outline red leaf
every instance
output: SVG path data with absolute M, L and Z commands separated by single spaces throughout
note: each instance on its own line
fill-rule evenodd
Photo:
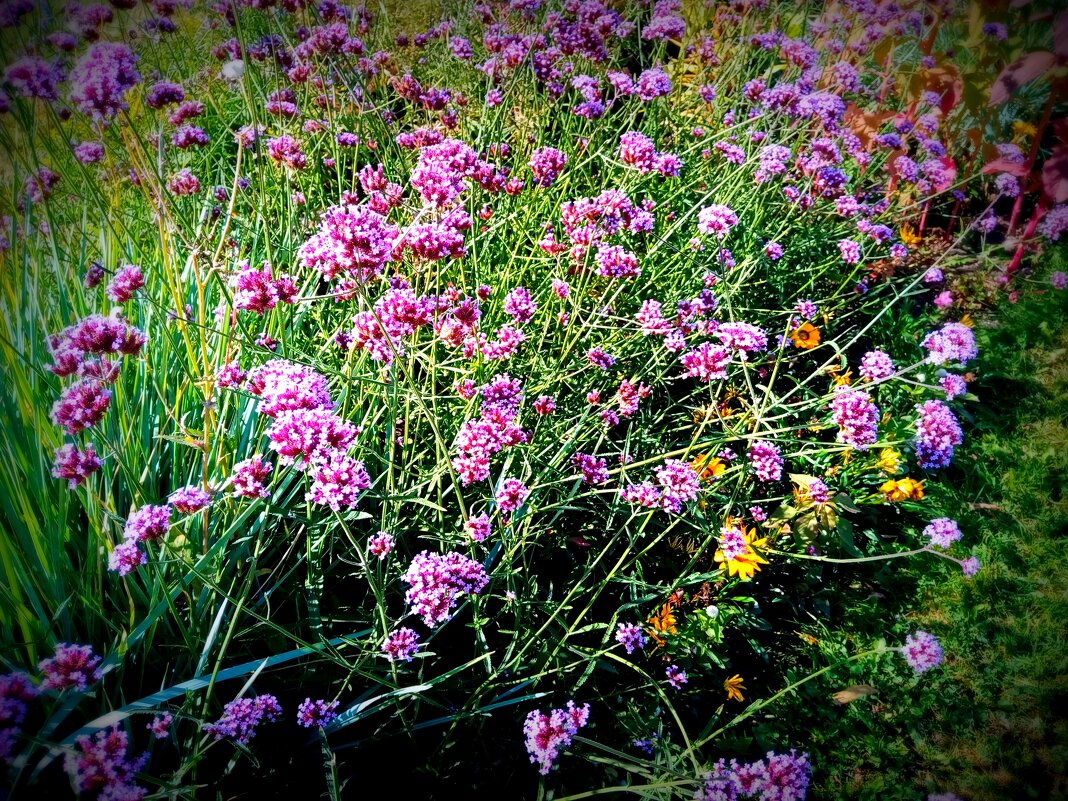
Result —
M 1027 167 L 1026 163 L 1015 162 L 1002 158 L 998 158 L 987 163 L 982 169 L 982 174 L 996 174 L 1007 173 L 1019 178 L 1025 177 L 1027 171 Z
M 1054 65 L 1056 58 L 1053 53 L 1046 51 L 1036 51 L 1027 54 L 1011 64 L 1002 71 L 991 88 L 988 106 L 994 106 L 1005 102 L 1017 89 L 1043 75 Z
M 1062 62 L 1068 60 L 1068 9 L 1060 13 L 1056 18 L 1053 25 L 1053 43 L 1054 51 L 1058 59 Z
M 1051 155 L 1045 162 L 1042 169 L 1042 183 L 1045 194 L 1055 203 L 1062 203 L 1068 200 L 1068 146 L 1064 145 L 1056 146 Z
M 939 182 L 935 187 L 938 192 L 944 191 L 956 181 L 957 173 L 957 168 L 953 159 L 947 155 L 940 158 L 944 171 L 944 180 Z

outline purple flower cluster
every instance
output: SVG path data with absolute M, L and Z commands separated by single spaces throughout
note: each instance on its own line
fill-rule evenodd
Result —
M 722 240 L 739 221 L 737 214 L 726 205 L 714 204 L 700 210 L 698 214 L 698 232 L 708 235 L 713 235 Z
M 874 350 L 866 353 L 861 360 L 859 370 L 861 377 L 870 382 L 877 382 L 892 376 L 896 368 L 890 356 L 881 350 Z
M 606 459 L 579 452 L 573 455 L 572 464 L 579 469 L 584 483 L 596 485 L 607 482 L 609 478 Z
M 148 791 L 135 783 L 135 774 L 143 768 L 148 760 L 147 752 L 132 760 L 128 755 L 129 737 L 118 725 L 98 732 L 94 736 L 82 735 L 75 740 L 74 749 L 68 752 L 64 759 L 64 768 L 71 777 L 74 786 L 79 794 L 99 792 L 98 798 L 107 801 L 140 801 Z
M 676 514 L 681 513 L 684 503 L 697 499 L 700 489 L 700 478 L 689 463 L 675 459 L 669 459 L 654 472 L 655 482 L 645 481 L 639 484 L 628 484 L 622 491 L 623 499 L 650 508 L 661 508 Z
M 682 354 L 679 360 L 686 369 L 683 375 L 687 377 L 694 377 L 706 383 L 712 380 L 724 380 L 727 376 L 726 368 L 731 360 L 730 351 L 725 347 L 705 342 Z
M 262 456 L 257 454 L 234 465 L 233 472 L 230 479 L 230 485 L 235 497 L 266 498 L 271 494 L 265 486 L 273 467 L 269 462 L 265 462 Z
M 126 303 L 134 297 L 137 290 L 145 286 L 145 282 L 142 270 L 138 265 L 127 264 L 117 270 L 108 285 L 106 291 L 109 298 L 116 303 Z
M 281 716 L 282 710 L 276 697 L 269 694 L 264 694 L 251 698 L 239 698 L 227 703 L 224 707 L 222 717 L 213 723 L 204 724 L 202 728 L 204 732 L 214 736 L 215 740 L 229 738 L 242 745 L 247 745 L 256 733 L 256 728 L 263 722 L 273 722 Z
M 747 453 L 748 459 L 759 480 L 765 482 L 780 480 L 782 475 L 783 459 L 780 449 L 773 443 L 767 440 L 756 440 L 751 443 Z
M 270 264 L 264 264 L 261 269 L 252 268 L 247 261 L 237 264 L 238 271 L 233 280 L 234 292 L 233 302 L 235 308 L 254 312 L 262 315 L 279 303 L 290 304 L 294 302 L 298 293 L 298 288 L 292 279 L 284 274 L 274 278 Z
M 930 544 L 947 550 L 953 543 L 961 539 L 962 534 L 956 521 L 950 518 L 941 517 L 933 519 L 924 529 L 923 533 L 929 540 Z
M 733 322 L 719 325 L 715 331 L 715 336 L 728 348 L 739 351 L 741 360 L 745 360 L 750 352 L 761 352 L 766 350 L 768 345 L 767 335 L 760 327 L 744 322 Z
M 568 162 L 567 156 L 561 151 L 551 147 L 541 147 L 532 153 L 529 164 L 535 179 L 535 183 L 541 187 L 551 187 Z
M 955 415 L 943 402 L 936 400 L 929 400 L 917 406 L 916 437 L 915 442 L 918 461 L 921 467 L 929 469 L 946 467 L 951 463 L 955 447 L 963 443 L 963 433 Z
M 477 594 L 485 587 L 489 580 L 481 564 L 458 553 L 433 554 L 425 550 L 416 556 L 402 578 L 409 586 L 405 597 L 413 612 L 421 616 L 428 628 L 448 621 L 460 597 L 464 593 Z
M 21 733 L 21 725 L 24 721 L 28 710 L 28 703 L 38 695 L 38 689 L 27 674 L 19 672 L 0 674 L 0 762 L 9 761 L 16 737 Z
M 937 639 L 928 632 L 919 630 L 912 634 L 908 635 L 901 650 L 910 667 L 919 675 L 939 665 L 943 658 L 943 651 Z
M 616 641 L 624 646 L 627 654 L 632 654 L 637 650 L 641 650 L 646 644 L 647 640 L 643 633 L 642 627 L 637 624 L 619 623 L 615 636 Z
M 314 700 L 307 698 L 298 706 L 297 719 L 298 725 L 307 728 L 327 727 L 338 717 L 337 712 L 340 703 L 337 699 L 329 702 L 322 700 Z
M 740 801 L 744 799 L 758 799 L 762 801 L 804 801 L 810 781 L 811 769 L 807 754 L 798 755 L 792 749 L 789 754 L 777 754 L 769 751 L 765 758 L 751 763 L 739 763 L 733 759 L 728 763 L 721 758 L 705 776 L 703 785 L 694 796 L 696 801 Z
M 37 666 L 42 675 L 41 690 L 62 690 L 73 688 L 79 691 L 85 691 L 91 682 L 99 681 L 103 674 L 100 666 L 102 659 L 94 654 L 91 646 L 57 643 L 53 657 L 42 660 Z
M 539 765 L 539 772 L 546 776 L 559 755 L 560 750 L 567 747 L 579 729 L 587 724 L 589 716 L 589 704 L 585 704 L 580 708 L 575 706 L 574 701 L 568 701 L 565 709 L 552 709 L 548 715 L 536 709 L 527 715 L 523 725 L 526 749 L 532 763 Z
M 322 408 L 309 409 L 303 408 L 282 411 L 277 415 L 267 431 L 270 449 L 278 453 L 280 465 L 297 464 L 298 469 L 305 470 L 310 466 L 327 462 L 334 451 L 347 451 L 352 445 L 359 431 L 356 426 L 340 418 L 332 412 Z
M 879 410 L 868 393 L 845 386 L 837 387 L 830 405 L 834 422 L 839 428 L 837 440 L 860 450 L 865 450 L 878 439 L 878 428 Z
M 393 549 L 395 544 L 393 536 L 386 532 L 380 532 L 368 539 L 368 552 L 372 555 L 376 556 L 380 561 L 384 560 Z
M 386 657 L 391 663 L 399 661 L 412 662 L 419 647 L 418 634 L 410 628 L 403 627 L 389 634 L 382 644 L 382 650 Z
M 67 480 L 69 487 L 73 489 L 83 482 L 103 465 L 92 444 L 89 444 L 84 451 L 79 450 L 72 444 L 65 444 L 56 450 L 53 461 L 52 473 L 53 477 Z
M 259 413 L 276 418 L 282 411 L 302 409 L 333 409 L 327 379 L 309 367 L 279 359 L 267 362 L 253 370 L 248 377 L 248 390 L 260 398 Z
M 672 664 L 667 666 L 665 670 L 665 674 L 668 682 L 674 689 L 681 689 L 684 685 L 688 683 L 687 673 L 676 665 Z
M 360 493 L 371 486 L 371 481 L 363 462 L 355 459 L 341 450 L 334 449 L 327 452 L 324 458 L 313 460 L 308 471 L 312 481 L 305 498 L 310 502 L 328 506 L 336 513 L 343 507 L 352 508 L 357 505 Z
M 304 169 L 307 165 L 307 157 L 304 152 L 299 141 L 288 134 L 267 140 L 267 152 L 272 161 L 291 170 L 299 171 Z
M 337 206 L 322 213 L 318 232 L 308 239 L 298 250 L 298 259 L 304 268 L 319 270 L 327 280 L 340 276 L 353 278 L 366 283 L 381 273 L 386 263 L 392 260 L 394 243 L 400 231 L 379 213 L 363 207 L 354 208 Z
M 962 365 L 975 358 L 978 354 L 974 333 L 971 328 L 960 323 L 951 322 L 946 324 L 941 328 L 928 334 L 923 341 L 922 345 L 928 353 L 927 359 L 931 364 L 938 365 L 949 363 L 957 363 Z
M 529 435 L 521 429 L 516 419 L 519 407 L 518 399 L 521 386 L 518 382 L 514 382 L 504 374 L 496 378 L 482 389 L 486 402 L 481 406 L 480 417 L 464 422 L 457 433 L 454 445 L 457 454 L 452 461 L 452 465 L 464 486 L 473 482 L 485 480 L 490 475 L 490 458 L 501 450 L 527 441 Z M 501 393 L 507 386 L 507 394 Z
M 623 164 L 635 168 L 642 174 L 647 174 L 655 171 L 666 177 L 678 177 L 682 164 L 678 154 L 658 152 L 652 139 L 637 131 L 630 131 L 621 135 L 618 153 L 618 157 Z
M 124 95 L 141 81 L 141 77 L 136 68 L 138 58 L 126 44 L 102 41 L 91 45 L 75 64 L 70 75 L 70 100 L 76 109 L 96 122 L 106 123 L 128 107 Z

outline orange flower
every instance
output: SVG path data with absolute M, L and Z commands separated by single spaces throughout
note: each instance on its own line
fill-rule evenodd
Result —
M 691 461 L 691 466 L 702 480 L 711 480 L 716 478 L 726 470 L 726 463 L 721 459 L 710 454 L 700 454 Z
M 920 242 L 922 238 L 911 225 L 904 225 L 900 228 L 899 232 L 902 243 L 911 249 Z
M 819 329 L 812 325 L 811 323 L 805 322 L 791 333 L 790 337 L 795 347 L 804 350 L 812 349 L 820 344 L 821 335 Z
M 880 486 L 880 491 L 884 493 L 885 497 L 888 502 L 894 502 L 906 500 L 918 500 L 924 497 L 922 483 L 908 477 L 898 480 L 889 480 Z
M 663 604 L 659 612 L 655 613 L 648 618 L 647 623 L 649 627 L 648 632 L 657 646 L 665 646 L 665 641 L 661 635 L 673 635 L 677 633 L 676 618 L 670 604 Z
M 724 681 L 723 686 L 727 693 L 728 700 L 735 700 L 743 703 L 745 699 L 741 691 L 746 689 L 743 684 L 744 680 L 740 675 L 737 674 L 728 678 Z

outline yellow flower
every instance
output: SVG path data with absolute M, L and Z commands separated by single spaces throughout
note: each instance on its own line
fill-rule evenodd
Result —
M 959 322 L 964 325 L 970 328 L 974 327 L 974 320 L 970 314 L 966 313 L 960 318 Z
M 832 386 L 838 387 L 836 386 L 850 385 L 852 381 L 852 370 L 848 369 L 842 372 L 840 367 L 828 368 L 828 373 L 832 378 Z
M 819 329 L 814 326 L 809 322 L 805 322 L 791 333 L 790 337 L 795 347 L 804 350 L 812 349 L 820 344 L 821 335 Z
M 1034 136 L 1038 133 L 1036 127 L 1031 123 L 1017 120 L 1012 123 L 1013 137 L 1019 139 L 1030 136 Z
M 743 580 L 750 580 L 760 569 L 760 564 L 769 564 L 756 549 L 767 547 L 767 537 L 757 539 L 756 528 L 751 528 L 747 532 L 743 529 L 744 538 L 748 551 L 732 559 L 727 559 L 721 549 L 717 549 L 714 555 L 715 562 L 724 563 L 729 576 L 737 576 Z M 731 527 L 732 521 L 728 518 L 725 528 Z
M 911 225 L 902 225 L 899 231 L 899 234 L 903 244 L 910 248 L 912 248 L 920 242 L 922 238 Z
M 710 480 L 716 478 L 727 469 L 726 463 L 721 459 L 711 454 L 702 454 L 691 460 L 691 466 L 702 480 Z
M 880 470 L 888 474 L 892 475 L 898 472 L 900 465 L 901 456 L 900 452 L 893 448 L 888 447 L 881 450 L 879 454 L 878 466 Z
M 737 674 L 728 678 L 724 681 L 723 686 L 727 693 L 728 700 L 736 700 L 743 703 L 745 699 L 740 690 L 746 690 L 743 683 L 744 679 Z
M 922 482 L 918 482 L 911 478 L 907 477 L 899 480 L 889 480 L 880 486 L 880 491 L 884 493 L 885 497 L 888 502 L 894 502 L 906 500 L 918 500 L 924 497 Z

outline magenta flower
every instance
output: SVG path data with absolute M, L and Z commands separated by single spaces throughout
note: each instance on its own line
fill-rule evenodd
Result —
M 481 564 L 455 552 L 449 552 L 443 555 L 423 551 L 415 557 L 402 579 L 410 586 L 405 597 L 413 612 L 421 616 L 428 628 L 448 621 L 461 595 L 466 593 L 477 594 L 485 587 L 489 580 Z
M 202 728 L 205 733 L 213 735 L 216 741 L 229 737 L 241 745 L 247 745 L 256 733 L 256 728 L 263 722 L 273 722 L 281 716 L 283 710 L 274 695 L 265 694 L 252 698 L 238 698 L 224 705 L 223 716 L 213 723 L 204 724 Z
M 573 701 L 568 701 L 566 709 L 554 709 L 547 715 L 538 710 L 531 711 L 526 718 L 523 726 L 526 748 L 532 763 L 539 765 L 539 772 L 546 776 L 559 755 L 560 750 L 567 747 L 579 729 L 587 724 L 589 716 L 589 703 L 580 708 L 576 707 Z
M 314 701 L 310 698 L 306 698 L 298 707 L 297 718 L 298 725 L 307 728 L 315 728 L 328 726 L 338 717 L 337 710 L 340 705 L 338 700 L 329 701 L 319 700 Z
M 52 470 L 53 477 L 67 480 L 69 488 L 73 489 L 102 467 L 102 461 L 97 454 L 92 444 L 88 445 L 84 451 L 80 451 L 72 444 L 65 444 L 55 451 Z
M 61 690 L 74 688 L 80 691 L 85 691 L 90 683 L 100 680 L 103 674 L 99 666 L 103 660 L 94 654 L 90 645 L 75 645 L 64 643 L 57 643 L 53 657 L 41 661 L 37 666 L 42 675 L 41 690 Z
M 925 672 L 939 665 L 943 658 L 943 651 L 937 639 L 932 635 L 919 629 L 913 634 L 908 635 L 904 645 L 901 650 L 910 667 L 918 674 Z
M 382 645 L 382 651 L 391 663 L 399 661 L 412 662 L 419 647 L 418 635 L 414 630 L 405 627 L 392 632 L 387 636 Z

